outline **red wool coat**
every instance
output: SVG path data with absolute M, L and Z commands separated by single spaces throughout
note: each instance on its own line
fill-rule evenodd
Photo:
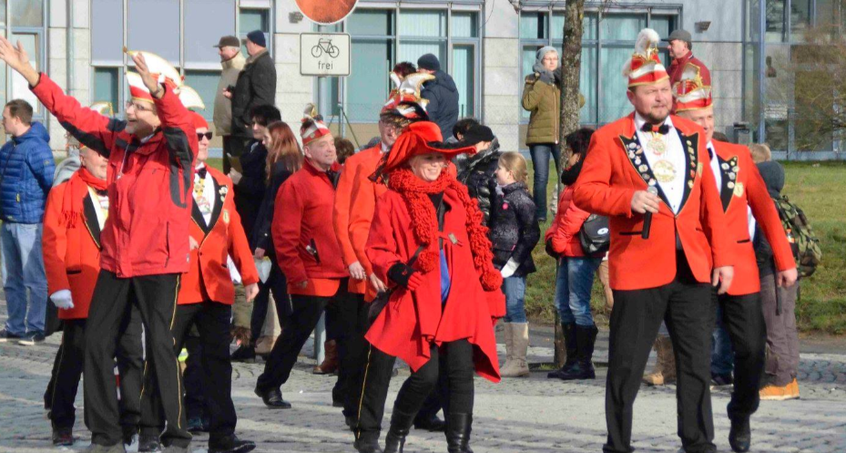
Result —
M 590 149 L 575 187 L 574 200 L 579 207 L 593 213 L 609 216 L 611 235 L 609 258 L 610 287 L 617 290 L 635 290 L 659 287 L 671 283 L 676 275 L 676 231 L 692 273 L 698 282 L 710 283 L 712 268 L 735 264 L 734 250 L 726 234 L 721 234 L 725 221 L 713 172 L 706 168 L 709 163 L 709 157 L 702 128 L 691 121 L 675 116 L 671 118 L 675 128 L 671 133 L 679 133 L 688 166 L 685 176 L 685 191 L 682 206 L 677 214 L 672 211 L 666 201 L 659 202 L 659 211 L 653 215 L 649 239 L 640 238 L 645 216 L 631 212 L 631 201 L 635 192 L 647 190 L 647 178 L 655 179 L 647 164 L 642 164 L 644 149 L 638 142 L 633 113 L 597 130 L 591 140 Z M 638 168 L 646 169 L 642 174 Z
M 760 278 L 754 248 L 749 234 L 747 205 L 751 210 L 763 234 L 771 245 L 776 265 L 778 271 L 788 270 L 796 267 L 792 252 L 773 201 L 747 147 L 718 141 L 712 141 L 721 167 L 721 181 L 720 196 L 726 219 L 726 224 L 720 231 L 729 238 L 733 246 L 734 266 L 734 280 L 727 294 L 740 295 L 752 294 L 760 291 Z
M 183 305 L 200 303 L 208 300 L 232 306 L 234 299 L 234 287 L 228 267 L 228 256 L 231 256 L 241 275 L 243 284 L 248 285 L 259 281 L 252 253 L 235 206 L 231 180 L 216 169 L 207 167 L 208 173 L 213 177 L 215 185 L 215 202 L 210 221 L 211 227 L 207 227 L 199 208 L 193 203 L 192 222 L 189 232 L 199 245 L 197 249 L 191 250 L 190 255 L 189 271 L 181 276 L 178 304 Z
M 412 291 L 397 286 L 388 303 L 366 334 L 367 340 L 382 351 L 402 359 L 415 371 L 430 359 L 430 342 L 438 344 L 467 338 L 474 347 L 475 370 L 480 376 L 497 383 L 500 379 L 492 318 L 504 316 L 504 294 L 499 290 L 488 292 L 484 291 L 474 264 L 465 222 L 465 209 L 454 192 L 448 188 L 444 196 L 444 203 L 449 207 L 445 215 L 443 232 L 445 256 L 451 273 L 451 287 L 445 306 L 441 302 L 440 268 L 423 275 L 424 281 L 416 290 Z M 411 218 L 405 201 L 397 191 L 389 190 L 377 200 L 376 209 L 367 244 L 366 251 L 377 276 L 389 285 L 395 284 L 386 277 L 390 267 L 400 261 L 407 264 L 419 247 L 411 227 Z

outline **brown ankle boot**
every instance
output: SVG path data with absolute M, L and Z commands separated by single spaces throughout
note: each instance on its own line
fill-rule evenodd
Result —
M 313 374 L 321 375 L 334 373 L 338 367 L 338 362 L 337 345 L 335 340 L 326 340 L 324 344 L 325 355 L 324 360 L 320 365 L 314 367 Z

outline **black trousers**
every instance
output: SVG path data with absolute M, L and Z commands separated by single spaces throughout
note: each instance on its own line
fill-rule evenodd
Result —
M 332 323 L 327 322 L 327 338 L 332 338 L 336 341 L 339 361 L 338 379 L 333 390 L 333 401 L 341 401 L 344 405 L 343 412 L 345 416 L 356 416 L 360 399 L 360 392 L 366 361 L 368 345 L 364 337 L 368 327 L 368 312 L 369 304 L 364 302 L 364 296 L 360 294 L 347 293 L 346 301 L 341 305 Z
M 205 371 L 202 364 L 202 358 L 203 350 L 202 341 L 198 333 L 192 327 L 185 336 L 183 343 L 183 347 L 188 353 L 183 372 L 184 396 L 184 404 L 187 418 L 189 422 L 193 419 L 208 419 L 208 412 L 206 408 L 206 398 L 205 394 L 207 386 L 205 382 Z M 181 354 L 181 350 L 176 350 L 177 355 Z
M 266 362 L 264 371 L 257 379 L 256 390 L 264 392 L 281 387 L 288 379 L 300 351 L 317 324 L 325 308 L 326 312 L 326 322 L 327 326 L 336 324 L 349 303 L 349 293 L 347 289 L 347 279 L 342 279 L 335 295 L 329 297 L 294 295 L 290 295 L 292 311 L 281 336 L 277 340 Z
M 235 409 L 231 397 L 231 374 L 232 370 L 229 351 L 231 340 L 230 328 L 231 306 L 215 302 L 207 301 L 202 303 L 178 306 L 176 317 L 172 330 L 174 343 L 172 347 L 174 351 L 181 351 L 187 334 L 192 325 L 197 325 L 201 347 L 201 359 L 203 382 L 209 390 L 204 394 L 209 417 L 210 440 L 233 435 L 237 420 Z M 166 402 L 162 393 L 157 391 L 157 380 L 147 375 L 145 382 L 145 392 L 142 401 L 142 434 L 156 435 L 162 431 L 166 415 Z
M 603 451 L 609 453 L 632 452 L 631 441 L 633 406 L 652 345 L 662 320 L 666 323 L 672 341 L 677 368 L 678 434 L 687 453 L 694 453 L 715 451 L 713 440 L 714 434 L 710 393 L 710 348 L 715 309 L 711 296 L 712 289 L 709 284 L 698 283 L 693 277 L 683 253 L 678 255 L 676 279 L 669 284 L 651 289 L 624 291 L 614 290 L 615 304 L 610 323 L 609 367 L 606 384 L 606 418 L 608 433 L 607 443 L 603 447 Z
M 383 352 L 374 346 L 368 343 L 366 359 L 358 400 L 357 423 L 354 430 L 356 439 L 373 440 L 378 440 L 381 430 L 381 424 L 384 414 L 384 409 L 394 365 L 396 358 Z
M 272 291 L 277 315 L 283 330 L 287 324 L 292 312 L 291 302 L 288 296 L 286 278 L 279 267 L 275 257 L 271 255 L 271 270 L 267 281 L 263 283 L 259 281 L 259 292 L 254 301 L 251 317 L 251 342 L 254 346 L 259 339 L 267 315 L 269 299 Z
M 119 278 L 112 272 L 101 270 L 94 292 L 85 333 L 84 395 L 86 424 L 92 433 L 92 443 L 107 446 L 122 442 L 118 403 L 113 368 L 117 342 L 122 333 L 122 325 L 130 314 L 132 305 L 137 307 L 144 325 L 147 359 L 145 375 L 153 375 L 162 397 L 167 428 L 162 435 L 163 444 L 184 447 L 190 444 L 191 436 L 185 429 L 186 424 L 181 395 L 182 386 L 180 370 L 174 350 L 170 327 L 174 320 L 179 280 L 179 274 L 169 274 Z
M 77 394 L 79 382 L 83 372 L 86 319 L 75 319 L 62 321 L 63 329 L 62 341 L 58 351 L 45 397 L 45 401 L 49 400 L 51 421 L 54 429 L 72 429 L 75 423 L 75 413 L 74 402 Z M 127 320 L 116 352 L 120 379 L 120 397 L 119 402 L 120 424 L 124 432 L 136 432 L 140 420 L 140 399 L 143 370 L 143 346 L 141 341 L 142 327 L 140 316 L 136 310 L 132 310 L 131 316 Z
M 223 170 L 224 174 L 228 174 L 231 167 L 230 157 L 229 157 L 232 153 L 232 139 L 231 135 L 222 135 L 223 149 L 223 154 L 222 158 L 223 162 Z
M 715 297 L 721 308 L 722 316 L 722 321 L 728 331 L 734 351 L 734 380 L 732 396 L 727 409 L 730 418 L 738 418 L 751 416 L 757 409 L 760 401 L 759 391 L 765 363 L 766 329 L 760 293 L 748 294 L 750 295 L 733 296 L 726 294 Z
M 474 372 L 473 353 L 473 346 L 465 339 L 442 344 L 441 348 L 431 345 L 431 359 L 416 371 L 403 383 L 394 405 L 394 411 L 406 414 L 417 414 L 427 399 L 438 386 L 443 391 L 441 398 L 446 412 L 472 414 L 474 402 L 474 387 L 473 376 Z

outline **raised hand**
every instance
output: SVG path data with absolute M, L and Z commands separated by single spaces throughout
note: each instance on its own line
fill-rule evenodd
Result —
M 163 95 L 164 90 L 158 82 L 157 78 L 151 73 L 148 67 L 144 56 L 142 52 L 138 52 L 131 56 L 135 64 L 137 73 L 141 76 L 143 82 L 148 90 L 154 97 L 159 98 Z
M 38 83 L 39 77 L 37 72 L 30 63 L 29 56 L 19 40 L 16 46 L 4 37 L 0 35 L 0 57 L 6 64 L 25 78 L 29 84 L 33 86 Z

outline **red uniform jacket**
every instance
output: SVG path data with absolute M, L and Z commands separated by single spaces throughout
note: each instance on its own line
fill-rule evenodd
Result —
M 69 228 L 62 221 L 62 206 L 65 193 L 69 185 L 67 181 L 51 189 L 46 203 L 43 226 L 42 248 L 49 295 L 61 290 L 70 290 L 75 308 L 58 310 L 58 319 L 86 319 L 100 268 L 100 239 L 101 231 L 96 211 L 100 209 L 99 200 L 93 199 L 87 189 L 75 195 L 83 199 L 83 216 Z
M 371 199 L 372 193 L 360 197 L 358 191 L 361 187 L 357 181 L 360 177 L 367 178 L 375 169 L 382 155 L 380 142 L 379 144 L 351 156 L 345 161 L 338 184 L 335 196 L 333 214 L 333 226 L 341 248 L 344 265 L 348 267 L 353 263 L 358 262 L 363 266 L 368 276 L 372 273 L 372 267 L 368 259 L 361 259 L 359 255 L 364 255 L 366 236 L 359 243 L 354 243 L 351 231 L 351 218 L 353 214 L 352 210 L 366 209 L 370 212 L 370 216 L 367 220 L 367 231 L 372 216 L 375 199 Z M 368 280 L 357 280 L 350 278 L 349 291 L 358 294 L 365 294 L 370 286 Z M 365 186 L 365 190 L 370 188 Z
M 45 107 L 84 145 L 109 158 L 108 178 L 110 205 L 108 218 L 102 234 L 101 267 L 123 278 L 138 276 L 187 272 L 189 262 L 189 246 L 188 239 L 191 211 L 191 194 L 193 179 L 193 162 L 197 149 L 196 132 L 188 111 L 169 87 L 165 86 L 165 93 L 162 99 L 154 101 L 162 126 L 145 142 L 125 132 L 126 121 L 110 118 L 83 107 L 73 98 L 67 95 L 45 74 L 41 74 L 40 81 L 32 90 Z
M 688 54 L 679 59 L 674 59 L 671 63 L 668 72 L 670 79 L 671 87 L 674 87 L 676 83 L 680 81 L 685 67 L 689 62 L 699 67 L 700 71 L 699 75 L 705 87 L 711 87 L 712 83 L 709 69 L 707 67 L 703 62 L 693 56 L 692 52 L 688 52 Z M 675 111 L 676 105 L 676 101 L 674 97 L 674 104 L 673 108 Z
M 366 335 L 368 341 L 385 353 L 401 358 L 415 371 L 430 359 L 429 342 L 442 343 L 466 338 L 474 347 L 475 370 L 481 376 L 494 382 L 500 381 L 498 361 L 492 319 L 504 313 L 504 294 L 500 291 L 484 292 L 474 264 L 465 223 L 465 209 L 455 194 L 449 188 L 444 194 L 444 203 L 449 207 L 445 215 L 443 233 L 444 252 L 451 274 L 451 286 L 444 310 L 441 299 L 440 268 L 423 275 L 424 281 L 416 290 L 412 291 L 397 286 L 387 305 L 374 322 Z M 419 247 L 411 228 L 411 218 L 405 202 L 400 194 L 394 191 L 389 191 L 378 199 L 376 212 L 367 244 L 367 252 L 377 276 L 389 285 L 395 285 L 386 277 L 390 267 L 400 261 L 407 263 Z M 455 238 L 454 242 L 449 238 L 450 234 Z
M 566 257 L 583 257 L 584 254 L 579 237 L 579 232 L 582 226 L 591 214 L 578 207 L 572 200 L 575 186 L 570 184 L 560 195 L 558 209 L 554 220 L 545 234 L 545 241 L 552 240 L 552 249 L 557 253 Z
M 216 169 L 207 167 L 208 173 L 213 177 L 215 189 L 215 202 L 208 226 L 196 204 L 192 203 L 192 222 L 189 234 L 199 243 L 199 248 L 190 251 L 189 271 L 182 275 L 177 304 L 182 305 L 211 301 L 231 305 L 234 301 L 234 287 L 228 267 L 228 256 L 231 256 L 241 275 L 244 286 L 258 282 L 258 275 L 250 248 L 238 214 L 235 208 L 231 180 Z
M 344 266 L 337 237 L 331 223 L 335 190 L 332 182 L 326 172 L 318 170 L 306 159 L 302 168 L 285 181 L 277 194 L 271 231 L 279 265 L 290 287 L 311 279 L 340 279 L 348 276 L 348 272 Z M 340 166 L 335 164 L 333 171 L 339 170 Z
M 609 258 L 610 287 L 617 290 L 633 290 L 659 287 L 671 283 L 676 275 L 676 232 L 695 279 L 703 283 L 710 282 L 712 268 L 733 265 L 732 247 L 726 235 L 718 234 L 725 221 L 713 173 L 707 167 L 709 160 L 703 129 L 690 121 L 672 115 L 672 121 L 681 138 L 688 167 L 685 173 L 685 190 L 679 214 L 674 214 L 665 200 L 660 203 L 659 212 L 653 215 L 649 239 L 641 239 L 644 216 L 631 212 L 631 201 L 635 192 L 647 189 L 647 180 L 655 180 L 635 132 L 634 113 L 598 129 L 591 139 L 590 149 L 576 184 L 574 200 L 578 206 L 588 211 L 609 216 L 611 235 Z M 644 164 L 636 165 L 635 160 L 639 160 Z
M 792 269 L 796 266 L 790 246 L 788 242 L 777 211 L 747 147 L 718 141 L 712 141 L 721 170 L 721 181 L 720 196 L 726 219 L 726 225 L 720 232 L 727 236 L 734 247 L 734 281 L 729 291 L 729 295 L 741 295 L 752 294 L 760 291 L 759 272 L 753 247 L 749 233 L 747 205 L 750 208 L 761 230 L 771 245 L 777 269 L 781 271 Z

